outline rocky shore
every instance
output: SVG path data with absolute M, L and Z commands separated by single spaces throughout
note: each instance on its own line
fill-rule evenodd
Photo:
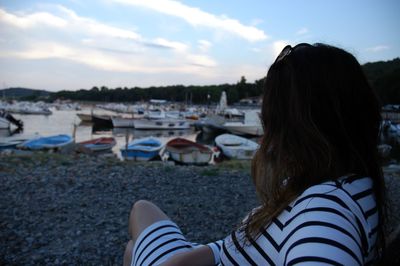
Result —
M 249 210 L 257 205 L 254 189 L 251 182 L 248 162 L 225 162 L 217 166 L 198 167 L 192 166 L 177 166 L 160 162 L 137 163 L 131 162 L 121 162 L 117 158 L 101 156 L 44 154 L 26 157 L 12 156 L 0 156 L 0 265 L 121 265 L 124 247 L 128 239 L 127 229 L 129 212 L 133 202 L 139 199 L 149 199 L 157 204 L 179 225 L 189 240 L 204 243 L 225 237 L 240 221 Z M 396 203 L 400 196 L 400 170 L 393 167 L 386 171 L 390 198 Z M 391 223 L 399 224 L 399 217 L 395 216 Z M 395 206 L 395 213 L 399 214 L 399 208 Z

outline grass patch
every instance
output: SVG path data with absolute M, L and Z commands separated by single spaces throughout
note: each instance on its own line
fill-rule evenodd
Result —
M 219 168 L 225 170 L 237 170 L 246 171 L 250 172 L 251 168 L 251 161 L 249 160 L 227 160 L 215 165 Z
M 215 167 L 211 167 L 213 168 L 208 168 L 203 170 L 201 173 L 202 176 L 218 176 L 219 174 L 219 169 Z

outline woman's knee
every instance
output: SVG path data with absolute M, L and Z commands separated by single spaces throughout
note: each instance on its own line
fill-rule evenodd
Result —
M 146 200 L 139 200 L 133 204 L 130 214 L 129 229 L 129 233 L 134 240 L 145 228 L 154 223 L 161 220 L 169 220 L 169 217 L 157 206 L 151 202 Z

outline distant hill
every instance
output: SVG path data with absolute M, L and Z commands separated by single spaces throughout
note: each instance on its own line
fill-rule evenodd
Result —
M 48 97 L 51 93 L 47 91 L 43 90 L 39 90 L 26 88 L 15 87 L 17 88 L 13 88 L 1 89 L 0 92 L 0 98 L 4 97 L 8 99 L 20 99 L 39 98 L 44 98 Z
M 400 58 L 396 58 L 388 61 L 382 61 L 370 63 L 367 63 L 362 66 L 365 73 L 371 85 L 376 91 L 380 98 L 383 104 L 400 104 Z

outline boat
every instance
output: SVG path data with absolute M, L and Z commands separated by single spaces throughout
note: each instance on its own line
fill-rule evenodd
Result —
M 8 129 L 13 125 L 20 129 L 23 128 L 23 123 L 22 121 L 17 119 L 8 112 L 3 110 L 0 110 L 0 129 Z
M 244 121 L 242 122 L 225 122 L 223 125 L 224 128 L 233 134 L 242 135 L 246 135 L 259 136 L 263 135 L 263 129 L 259 116 L 259 112 L 255 111 L 247 111 L 249 112 L 245 112 Z
M 134 128 L 134 122 L 138 119 L 133 118 L 115 117 L 111 117 L 112 121 L 113 127 L 118 128 Z
M 29 140 L 26 141 L 16 146 L 19 148 L 24 149 L 36 150 L 49 149 L 59 149 L 73 143 L 74 139 L 71 136 L 63 134 L 59 134 L 61 135 L 57 135 L 45 137 L 39 137 Z
M 91 114 L 77 113 L 77 115 L 82 122 L 92 122 L 92 116 Z
M 231 159 L 248 160 L 252 159 L 256 151 L 257 151 L 260 145 L 255 142 L 250 140 L 242 137 L 230 134 L 223 134 L 216 137 L 215 141 L 216 145 L 220 148 L 225 156 Z
M 164 147 L 161 141 L 155 138 L 151 137 L 140 139 L 136 139 L 129 143 L 126 147 L 121 149 L 121 154 L 125 159 L 129 159 L 137 161 L 148 161 L 153 159 L 158 156 L 160 151 Z
M 97 115 L 93 114 L 92 115 L 92 121 L 94 124 L 95 125 L 99 127 L 110 128 L 114 127 L 113 126 L 112 121 L 110 116 Z
M 116 142 L 114 138 L 112 137 L 100 137 L 102 138 L 98 138 L 82 142 L 77 143 L 93 152 L 106 151 L 111 150 L 116 144 Z
M 163 138 L 180 137 L 190 135 L 194 133 L 193 129 L 182 129 L 178 130 L 174 129 L 168 130 L 139 130 L 132 128 L 113 128 L 112 131 L 112 135 L 114 136 L 121 137 L 129 135 L 127 136 L 133 136 L 135 139 L 147 137 L 153 137 L 160 138 L 165 137 Z
M 206 165 L 212 160 L 213 152 L 210 148 L 204 145 L 182 138 L 174 138 L 167 143 L 165 148 L 165 152 L 168 153 L 169 157 L 173 160 L 179 163 L 185 164 L 200 165 Z
M 188 129 L 190 128 L 190 124 L 186 120 L 168 119 L 161 119 L 157 120 L 149 119 L 139 119 L 133 121 L 135 130 L 136 129 L 161 129 L 165 130 L 167 129 L 171 130 L 178 129 Z

